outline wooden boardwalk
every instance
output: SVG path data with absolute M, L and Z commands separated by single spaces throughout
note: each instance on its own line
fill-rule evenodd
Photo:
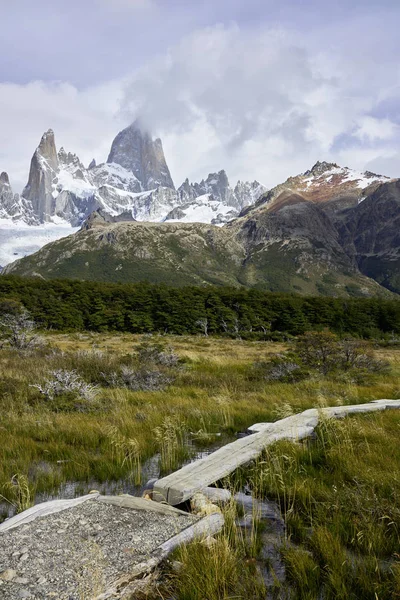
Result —
M 208 456 L 185 466 L 179 470 L 157 481 L 154 486 L 153 499 L 159 502 L 166 502 L 171 505 L 175 506 L 187 500 L 197 492 L 229 475 L 239 467 L 257 458 L 268 445 L 282 439 L 299 440 L 311 435 L 318 423 L 320 417 L 333 418 L 338 418 L 351 414 L 379 411 L 389 408 L 400 408 L 400 400 L 376 400 L 366 404 L 332 407 L 320 409 L 309 409 L 299 414 L 288 417 L 274 423 L 260 423 L 249 428 L 253 434 L 235 441 L 217 450 Z

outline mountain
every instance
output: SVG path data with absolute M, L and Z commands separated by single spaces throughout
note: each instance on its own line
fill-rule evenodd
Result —
M 2 172 L 0 175 L 0 219 L 21 218 L 23 214 L 28 212 L 19 194 L 13 193 L 7 172 Z
M 339 232 L 341 244 L 363 274 L 374 279 L 383 286 L 395 292 L 400 293 L 400 181 L 397 180 L 380 186 L 352 210 L 346 210 L 336 215 L 336 225 Z
M 178 188 L 179 206 L 166 216 L 165 221 L 175 220 L 189 222 L 207 222 L 220 225 L 233 219 L 245 207 L 251 205 L 267 191 L 263 185 L 256 181 L 251 183 L 238 181 L 235 188 L 231 188 L 226 172 L 222 170 L 217 173 L 210 173 L 205 181 L 204 179 L 199 183 L 189 183 L 188 179 Z
M 176 285 L 199 284 L 215 284 L 251 287 L 264 290 L 343 296 L 391 295 L 388 291 L 360 270 L 358 256 L 360 246 L 358 233 L 362 228 L 359 216 L 360 208 L 374 203 L 375 194 L 387 186 L 395 186 L 391 218 L 400 216 L 397 198 L 398 183 L 381 184 L 360 204 L 333 213 L 326 209 L 327 201 L 312 201 L 297 193 L 285 188 L 270 202 L 260 203 L 257 208 L 244 209 L 240 216 L 222 227 L 195 223 L 152 223 L 129 222 L 110 223 L 99 215 L 87 222 L 80 232 L 45 247 L 37 253 L 6 267 L 5 272 L 21 275 L 35 275 L 47 278 L 68 277 L 120 282 L 133 281 L 169 282 Z M 384 237 L 385 216 L 382 208 L 379 235 Z M 385 244 L 397 243 L 397 238 L 388 233 Z M 366 237 L 370 236 L 368 227 L 364 227 Z
M 142 190 L 145 191 L 159 187 L 163 187 L 175 189 L 164 154 L 161 139 L 153 140 L 148 132 L 142 129 L 138 121 L 136 121 L 130 126 L 126 128 L 117 135 L 113 142 L 107 163 L 118 164 L 128 171 L 133 173 L 142 186 Z
M 134 220 L 149 221 L 187 221 L 212 222 L 220 225 L 237 216 L 242 208 L 254 202 L 267 189 L 259 183 L 238 182 L 235 188 L 231 188 L 225 171 L 210 175 L 199 183 L 190 184 L 187 179 L 177 191 L 173 183 L 160 139 L 154 139 L 137 121 L 117 134 L 112 144 L 107 162 L 97 165 L 93 159 L 88 168 L 83 165 L 78 156 L 61 148 L 57 153 L 54 132 L 50 129 L 44 134 L 32 157 L 28 181 L 21 196 L 13 195 L 7 178 L 0 182 L 0 217 L 17 223 L 33 225 L 47 224 L 79 226 L 94 210 L 101 209 L 113 216 L 129 212 Z
M 312 168 L 299 175 L 289 178 L 283 183 L 276 186 L 259 198 L 257 205 L 270 204 L 276 201 L 283 192 L 291 192 L 299 194 L 306 200 L 319 204 L 327 204 L 335 201 L 337 208 L 354 206 L 371 193 L 382 183 L 392 181 L 389 177 L 378 175 L 368 171 L 362 172 L 339 166 L 335 163 L 322 162 L 318 161 Z

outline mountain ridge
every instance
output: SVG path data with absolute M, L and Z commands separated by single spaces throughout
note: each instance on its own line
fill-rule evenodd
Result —
M 80 226 L 93 210 L 100 209 L 107 211 L 113 216 L 130 211 L 134 219 L 155 221 L 170 220 L 189 220 L 193 218 L 202 222 L 213 222 L 220 225 L 237 216 L 242 208 L 254 202 L 267 188 L 258 182 L 237 182 L 236 187 L 231 187 L 225 171 L 210 174 L 199 183 L 189 183 L 188 178 L 177 190 L 174 185 L 163 150 L 161 138 L 154 138 L 136 122 L 119 132 L 113 140 L 107 161 L 98 165 L 93 159 L 86 169 L 77 155 L 60 148 L 57 153 L 54 131 L 50 129 L 44 133 L 32 157 L 28 181 L 20 197 L 12 193 L 9 181 L 0 183 L 0 218 L 30 225 L 68 223 L 74 227 Z
M 137 281 L 163 282 L 178 285 L 199 285 L 218 284 L 308 295 L 357 296 L 386 296 L 400 291 L 394 284 L 389 291 L 360 269 L 360 261 L 356 250 L 358 239 L 369 223 L 367 215 L 376 190 L 360 203 L 350 208 L 342 209 L 339 215 L 326 210 L 326 203 L 313 202 L 287 190 L 280 194 L 281 202 L 261 204 L 221 228 L 211 224 L 179 223 L 107 222 L 100 214 L 88 220 L 79 233 L 44 247 L 41 251 L 6 267 L 5 272 L 28 276 L 36 275 L 47 278 L 68 277 L 116 282 Z M 393 214 L 400 215 L 400 181 L 381 183 L 377 190 L 383 188 L 380 201 L 384 207 L 387 198 L 393 195 Z M 382 229 L 386 228 L 382 216 Z

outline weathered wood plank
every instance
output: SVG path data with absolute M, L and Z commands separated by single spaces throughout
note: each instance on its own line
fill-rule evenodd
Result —
M 69 499 L 53 500 L 38 504 L 9 519 L 0 524 L 0 533 L 7 531 L 24 524 L 31 522 L 37 518 L 60 512 L 79 505 L 84 502 L 98 499 L 100 493 L 96 492 L 88 495 L 73 499 Z
M 193 494 L 227 476 L 241 466 L 256 459 L 268 445 L 282 439 L 300 440 L 311 435 L 318 423 L 320 417 L 331 418 L 339 418 L 346 415 L 380 411 L 389 408 L 400 408 L 400 400 L 376 400 L 366 404 L 330 407 L 319 409 L 309 409 L 299 414 L 288 417 L 274 423 L 265 424 L 261 423 L 255 425 L 248 429 L 257 432 L 252 435 L 235 441 L 217 450 L 208 456 L 185 466 L 179 470 L 159 480 L 154 484 L 153 499 L 159 502 L 165 501 L 172 505 L 180 504 L 190 498 Z

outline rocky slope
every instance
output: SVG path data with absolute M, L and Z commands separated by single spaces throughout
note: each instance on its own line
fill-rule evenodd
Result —
M 0 174 L 0 219 L 21 219 L 24 215 L 29 222 L 29 207 L 25 204 L 23 199 L 17 194 L 13 192 L 8 175 L 5 171 Z
M 345 210 L 336 214 L 336 224 L 340 237 L 340 242 L 346 252 L 354 261 L 361 272 L 394 292 L 400 293 L 400 181 L 398 180 L 380 186 L 353 210 Z
M 318 204 L 326 204 L 334 201 L 342 208 L 356 205 L 375 190 L 382 183 L 392 181 L 389 177 L 378 175 L 368 171 L 362 173 L 345 167 L 341 167 L 335 163 L 322 162 L 318 161 L 311 169 L 294 177 L 290 177 L 283 183 L 273 188 L 262 196 L 258 201 L 258 205 L 276 203 L 283 192 L 291 192 L 299 194 L 305 199 Z
M 8 266 L 5 272 L 23 275 L 37 275 L 43 277 L 70 277 L 108 281 L 137 281 L 166 282 L 177 285 L 194 284 L 227 284 L 268 290 L 339 296 L 354 295 L 362 296 L 383 295 L 390 293 L 360 271 L 355 251 L 349 251 L 351 243 L 343 244 L 344 236 L 331 214 L 320 204 L 307 200 L 301 195 L 285 191 L 279 195 L 279 202 L 259 206 L 221 228 L 210 225 L 175 223 L 152 224 L 146 223 L 111 223 L 99 213 L 90 219 L 79 233 L 47 246 L 37 253 Z M 349 213 L 340 222 L 352 240 L 358 237 L 350 232 L 349 225 L 352 220 Z

